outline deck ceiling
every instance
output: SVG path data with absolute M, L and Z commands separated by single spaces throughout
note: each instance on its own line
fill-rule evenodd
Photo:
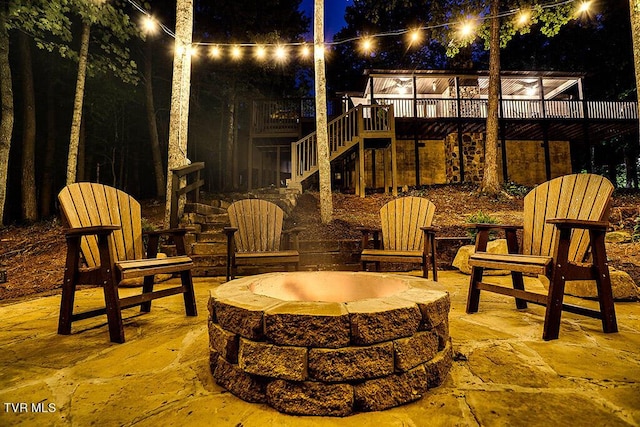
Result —
M 371 73 L 363 94 L 363 98 L 370 98 L 373 90 L 373 97 L 382 97 L 389 96 L 402 98 L 414 96 L 414 80 L 416 97 L 454 97 L 455 79 L 458 78 L 458 84 L 461 89 L 465 87 L 474 87 L 478 89 L 472 93 L 462 90 L 461 97 L 470 97 L 487 98 L 489 76 L 484 74 L 472 75 L 464 75 L 441 73 L 414 73 Z M 501 94 L 503 98 L 532 99 L 541 99 L 540 86 L 543 88 L 544 99 L 552 99 L 570 94 L 577 98 L 581 96 L 579 86 L 581 76 L 544 73 L 524 72 L 505 74 L 501 76 Z

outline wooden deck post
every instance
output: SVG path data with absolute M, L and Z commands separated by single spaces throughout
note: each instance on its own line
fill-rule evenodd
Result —
M 391 159 L 392 177 L 391 175 L 392 183 L 392 195 L 397 197 L 398 193 L 397 166 L 396 146 L 395 127 L 395 121 L 393 105 L 391 105 L 389 111 L 390 124 L 391 148 Z M 416 160 L 419 161 L 419 159 Z
M 363 138 L 358 144 L 359 149 L 358 156 L 358 163 L 359 161 L 358 168 L 358 193 L 361 197 L 365 198 L 365 180 L 366 176 L 365 171 L 365 157 L 364 142 Z

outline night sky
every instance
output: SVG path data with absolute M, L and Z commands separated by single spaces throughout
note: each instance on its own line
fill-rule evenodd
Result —
M 345 25 L 344 16 L 344 11 L 347 5 L 352 5 L 352 0 L 324 0 L 325 6 L 325 41 L 330 41 L 333 39 L 333 35 L 341 29 Z M 301 8 L 311 19 L 311 32 L 313 28 L 313 10 L 314 0 L 302 0 Z

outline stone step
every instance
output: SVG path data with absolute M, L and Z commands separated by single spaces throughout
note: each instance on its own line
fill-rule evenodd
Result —
M 225 227 L 230 226 L 229 222 L 224 223 L 212 222 L 205 222 L 207 223 L 200 224 L 200 232 L 205 233 L 223 233 L 224 226 Z
M 227 239 L 225 234 L 221 231 L 208 231 L 206 232 L 202 232 L 197 235 L 197 243 L 226 243 Z
M 225 212 L 226 213 L 221 213 L 209 215 L 206 217 L 206 221 L 205 221 L 200 224 L 229 225 L 229 217 L 227 213 Z
M 212 206 L 206 204 L 198 203 L 186 203 L 184 209 L 184 214 L 191 213 L 195 213 L 201 215 L 211 215 L 221 213 L 220 208 L 216 208 Z
M 191 245 L 191 255 L 226 255 L 226 242 L 197 242 Z
M 225 211 L 227 210 L 231 203 L 229 201 L 221 199 L 215 199 L 210 202 L 211 206 L 219 208 Z

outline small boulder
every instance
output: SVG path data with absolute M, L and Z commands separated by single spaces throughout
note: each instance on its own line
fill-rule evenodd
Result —
M 468 263 L 470 256 L 475 253 L 475 245 L 466 245 L 461 247 L 460 247 L 452 263 L 452 266 L 458 268 L 463 274 L 471 274 L 471 268 Z M 508 254 L 506 239 L 497 239 L 488 243 L 486 252 L 493 253 Z M 485 270 L 484 275 L 506 275 L 511 272 L 504 270 Z
M 614 300 L 633 300 L 638 300 L 640 296 L 640 290 L 628 273 L 609 267 L 611 281 Z M 595 280 L 575 280 L 573 281 L 566 281 L 565 286 L 565 294 L 571 295 L 583 298 L 594 299 L 598 298 Z M 549 279 L 545 276 L 538 277 L 547 290 L 549 287 Z

